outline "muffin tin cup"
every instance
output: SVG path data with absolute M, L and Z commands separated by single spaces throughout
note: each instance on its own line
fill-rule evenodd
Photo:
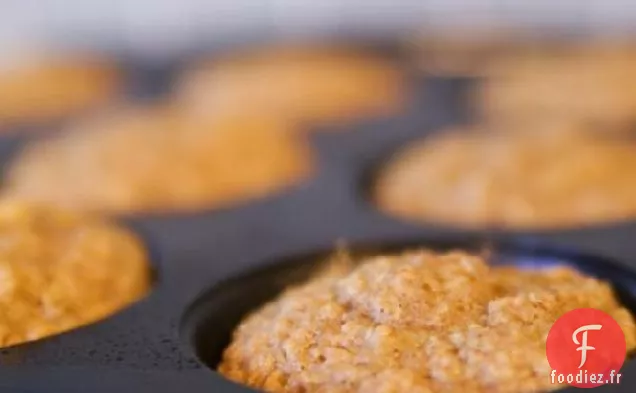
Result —
M 325 260 L 334 252 L 330 250 L 306 254 L 283 260 L 273 265 L 262 268 L 219 282 L 201 295 L 185 314 L 182 330 L 182 335 L 185 342 L 189 342 L 196 356 L 211 369 L 216 369 L 221 359 L 223 351 L 230 341 L 233 330 L 245 315 L 273 299 L 287 287 L 301 283 L 308 279 Z M 354 255 L 376 255 L 383 252 L 390 252 L 421 247 L 442 251 L 459 249 L 477 252 L 485 251 L 490 255 L 488 259 L 492 265 L 509 265 L 527 269 L 565 265 L 612 283 L 615 291 L 624 306 L 636 313 L 636 270 L 627 269 L 610 259 L 576 252 L 565 248 L 540 246 L 524 242 L 496 241 L 484 244 L 482 238 L 467 236 L 445 236 L 424 238 L 405 243 L 391 243 L 384 245 L 380 242 L 375 242 L 352 245 L 351 251 Z M 629 382 L 629 374 L 624 374 L 636 361 L 628 362 L 623 371 L 625 383 L 618 389 L 613 387 L 612 392 L 626 392 L 635 387 L 634 381 Z M 244 390 L 234 390 L 238 393 Z M 217 378 L 223 378 L 217 374 Z
M 333 250 L 340 239 L 352 245 L 391 246 L 401 245 L 493 247 L 546 261 L 558 258 L 576 266 L 596 266 L 592 272 L 628 286 L 636 272 L 636 243 L 631 238 L 636 227 L 634 223 L 558 231 L 513 232 L 466 230 L 441 225 L 408 223 L 383 215 L 369 202 L 365 184 L 374 167 L 392 151 L 412 140 L 467 120 L 461 103 L 466 84 L 464 80 L 431 79 L 424 84 L 413 78 L 414 103 L 403 116 L 362 121 L 341 126 L 343 132 L 314 133 L 311 140 L 319 156 L 314 176 L 295 186 L 265 198 L 246 202 L 222 209 L 197 213 L 125 217 L 121 218 L 148 239 L 158 275 L 153 290 L 146 298 L 103 321 L 49 338 L 0 350 L 0 392 L 23 393 L 76 392 L 201 392 L 238 393 L 252 391 L 226 380 L 209 368 L 218 358 L 232 328 L 244 312 L 271 297 L 295 277 L 286 274 L 295 271 L 298 279 L 309 272 L 307 258 L 293 256 L 318 256 L 315 252 Z M 624 366 L 622 384 L 600 388 L 610 392 L 632 392 L 636 386 L 636 363 L 630 362 Z M 26 134 L 20 141 L 10 139 L 0 145 L 4 164 L 16 146 L 29 138 Z

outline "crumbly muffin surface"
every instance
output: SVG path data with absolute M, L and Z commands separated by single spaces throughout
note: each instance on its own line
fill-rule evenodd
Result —
M 182 105 L 194 114 L 202 116 L 241 112 L 246 108 L 295 120 L 324 123 L 363 116 L 392 113 L 404 104 L 404 85 L 399 71 L 391 64 L 377 57 L 323 48 L 290 48 L 274 48 L 232 56 L 225 59 L 217 59 L 198 67 L 185 75 L 180 84 L 180 94 Z
M 584 276 L 569 268 L 560 267 L 537 271 L 526 271 L 508 267 L 489 267 L 481 257 L 461 252 L 436 253 L 426 250 L 416 250 L 400 254 L 368 258 L 356 267 L 332 270 L 285 292 L 277 299 L 247 317 L 237 329 L 219 367 L 219 372 L 232 380 L 272 393 L 336 393 L 467 392 L 525 393 L 559 388 L 551 384 L 550 369 L 545 353 L 545 341 L 548 331 L 559 316 L 575 308 L 596 307 L 612 315 L 624 329 L 628 349 L 636 347 L 636 326 L 630 313 L 620 306 L 606 283 Z
M 615 138 L 607 138 L 588 132 L 556 132 L 484 133 L 477 130 L 456 130 L 415 143 L 397 154 L 379 174 L 374 190 L 374 198 L 380 209 L 392 215 L 411 220 L 433 221 L 468 226 L 493 226 L 517 228 L 546 227 L 558 227 L 594 224 L 631 218 L 636 215 L 636 148 L 632 142 Z
M 296 183 L 308 175 L 312 163 L 310 149 L 299 136 L 289 131 L 286 123 L 261 116 L 220 118 L 208 123 L 192 121 L 169 109 L 147 108 L 120 112 L 77 126 L 64 134 L 28 146 L 16 158 L 8 170 L 3 193 L 11 197 L 92 211 L 123 213 L 179 211 L 218 207 L 251 198 L 259 197 Z
M 73 114 L 77 112 L 105 102 L 112 97 L 120 86 L 120 77 L 119 72 L 115 67 L 97 59 L 92 60 L 88 59 L 71 57 L 67 59 L 35 59 L 31 62 L 25 60 L 25 64 L 13 65 L 5 67 L 0 65 L 0 123 L 16 123 L 22 121 L 36 121 L 54 119 Z
M 38 339 L 94 322 L 110 315 L 144 296 L 149 289 L 150 277 L 147 253 L 142 243 L 131 233 L 124 229 L 104 221 L 63 211 L 3 200 L 0 204 L 0 348 Z

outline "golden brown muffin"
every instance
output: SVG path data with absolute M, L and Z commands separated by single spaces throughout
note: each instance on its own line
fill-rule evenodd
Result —
M 426 250 L 413 250 L 405 253 L 364 258 L 348 269 L 332 269 L 302 285 L 287 290 L 275 300 L 250 315 L 238 326 L 219 366 L 219 372 L 232 380 L 272 393 L 400 393 L 404 392 L 427 393 L 525 393 L 557 389 L 551 382 L 549 365 L 545 353 L 545 339 L 552 325 L 562 314 L 577 308 L 596 307 L 613 316 L 624 330 L 628 350 L 636 348 L 636 325 L 630 313 L 618 303 L 609 285 L 565 267 L 533 271 L 488 266 L 483 258 L 463 252 L 438 253 Z
M 377 57 L 339 50 L 320 48 L 297 48 L 285 47 L 238 54 L 205 63 L 187 73 L 180 82 L 178 94 L 184 107 L 197 115 L 212 116 L 219 114 L 242 112 L 248 107 L 250 111 L 273 114 L 296 121 L 326 123 L 365 116 L 383 115 L 398 110 L 405 102 L 405 88 L 400 71 L 389 62 Z
M 55 119 L 74 114 L 102 103 L 111 98 L 119 87 L 120 73 L 111 65 L 97 59 L 81 58 L 72 56 L 63 58 L 61 56 L 52 58 L 39 58 L 13 65 L 4 66 L 0 64 L 0 124 L 14 124 L 20 122 L 36 122 Z
M 581 120 L 612 129 L 631 128 L 636 120 L 636 84 L 633 80 L 632 74 L 636 64 L 636 52 L 633 45 L 615 44 L 596 44 L 585 46 L 573 44 L 569 47 L 547 47 L 519 52 L 501 59 L 492 66 L 488 73 L 489 77 L 477 90 L 476 98 L 478 108 L 489 121 L 499 121 L 506 120 L 519 123 L 538 117 L 554 117 Z
M 311 170 L 311 151 L 300 136 L 289 132 L 286 123 L 261 116 L 252 116 L 217 118 L 213 123 L 194 122 L 167 109 L 152 108 L 122 111 L 78 125 L 60 136 L 33 143 L 20 153 L 8 170 L 3 191 L 7 196 L 85 210 L 116 213 L 159 212 L 213 208 L 244 200 L 263 196 L 301 181 Z
M 512 52 L 519 46 L 528 44 L 525 39 L 509 32 L 493 30 L 486 31 L 475 29 L 458 29 L 450 32 L 431 32 L 422 38 L 410 38 L 406 44 L 416 55 L 417 63 L 423 71 L 434 75 L 468 77 L 483 75 L 489 71 L 493 63 Z
M 374 190 L 375 203 L 386 213 L 409 220 L 438 222 L 473 227 L 482 226 L 516 228 L 550 228 L 597 224 L 632 218 L 636 216 L 636 146 L 631 142 L 614 138 L 606 138 L 586 132 L 540 132 L 534 133 L 491 133 L 474 130 L 466 132 L 452 131 L 414 143 L 397 154 L 379 174 Z
M 127 230 L 103 220 L 56 209 L 4 200 L 0 204 L 0 237 L 3 245 L 0 249 L 0 332 L 0 347 L 31 341 L 62 332 L 105 318 L 145 296 L 150 286 L 150 267 L 145 247 L 137 237 Z

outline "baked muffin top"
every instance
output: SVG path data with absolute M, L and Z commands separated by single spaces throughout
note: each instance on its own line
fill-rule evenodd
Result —
M 272 393 L 329 392 L 339 393 L 456 392 L 476 393 L 487 392 L 512 393 L 551 390 L 559 387 L 551 384 L 550 369 L 545 353 L 545 339 L 553 323 L 564 313 L 577 308 L 599 308 L 614 317 L 624 330 L 628 350 L 636 347 L 636 325 L 630 313 L 618 303 L 608 283 L 584 276 L 566 266 L 527 271 L 512 267 L 490 267 L 481 256 L 459 251 L 439 252 L 421 249 L 397 254 L 367 257 L 360 260 L 336 261 L 332 267 L 304 284 L 288 289 L 275 300 L 248 316 L 237 328 L 219 367 L 219 372 L 234 381 Z
M 106 317 L 138 300 L 147 293 L 150 283 L 150 269 L 148 255 L 144 245 L 134 234 L 123 228 L 98 218 L 20 202 L 2 200 L 0 204 L 0 333 L 0 348 L 38 339 L 91 323 Z
M 424 32 L 418 36 L 407 38 L 407 45 L 417 56 L 417 63 L 423 71 L 434 75 L 449 76 L 480 76 L 485 74 L 490 70 L 492 62 L 497 62 L 499 59 L 517 51 L 519 47 L 529 46 L 529 38 L 521 36 L 515 32 L 498 29 L 453 28 L 448 31 Z
M 77 125 L 61 134 L 29 145 L 19 154 L 8 170 L 3 192 L 11 197 L 94 211 L 120 213 L 179 211 L 218 207 L 249 198 L 259 197 L 295 183 L 308 174 L 311 166 L 311 151 L 302 138 L 292 132 L 286 122 L 262 116 L 239 116 L 219 118 L 207 122 L 193 121 L 171 109 L 161 108 L 137 108 L 110 113 Z
M 450 131 L 415 142 L 397 154 L 380 172 L 373 191 L 375 202 L 385 212 L 406 219 L 449 223 L 453 225 L 519 228 L 544 228 L 588 225 L 632 218 L 636 213 L 636 146 L 630 141 L 600 136 L 596 133 L 564 129 L 560 131 L 536 128 L 536 132 L 487 132 L 479 128 Z
M 29 56 L 9 63 L 0 63 L 0 124 L 12 125 L 21 122 L 36 122 L 46 120 L 53 120 L 76 113 L 102 103 L 109 99 L 119 90 L 121 77 L 120 72 L 115 65 L 101 59 L 85 56 L 61 55 L 47 55 Z
M 548 47 L 538 47 L 533 50 L 520 51 L 499 58 L 488 67 L 487 77 L 477 90 L 477 105 L 484 113 L 486 118 L 497 121 L 506 118 L 522 122 L 539 116 L 564 117 L 583 120 L 610 128 L 619 126 L 624 127 L 632 127 L 635 118 L 636 104 L 636 83 L 632 82 L 632 71 L 636 66 L 636 46 L 624 44 L 597 44 Z
M 261 112 L 301 121 L 324 123 L 392 112 L 400 108 L 405 99 L 403 77 L 392 63 L 379 57 L 341 49 L 322 47 L 308 47 L 304 48 L 289 46 L 242 52 L 204 62 L 184 75 L 179 84 L 178 93 L 182 105 L 193 114 L 201 116 L 241 112 L 248 106 L 252 112 Z

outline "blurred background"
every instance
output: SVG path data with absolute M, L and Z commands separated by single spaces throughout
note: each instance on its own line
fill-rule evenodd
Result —
M 548 32 L 587 34 L 625 34 L 636 28 L 636 6 L 628 0 L 598 1 L 581 0 L 547 1 L 449 0 L 324 0 L 246 0 L 240 1 L 218 0 L 92 0 L 58 0 L 30 1 L 4 0 L 2 4 L 2 22 L 0 26 L 0 51 L 11 51 L 30 42 L 51 42 L 79 45 L 101 45 L 114 48 L 126 48 L 154 55 L 163 55 L 192 46 L 224 41 L 230 38 L 288 35 L 315 35 L 334 34 L 346 31 L 358 34 L 387 34 L 456 27 L 512 27 L 543 33 Z

